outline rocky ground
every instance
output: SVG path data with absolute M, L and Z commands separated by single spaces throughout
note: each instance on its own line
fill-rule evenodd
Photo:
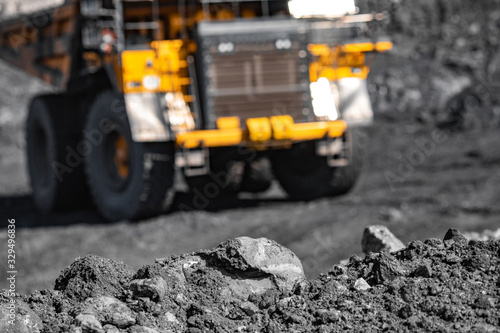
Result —
M 412 242 L 395 253 L 371 252 L 364 258 L 352 255 L 345 265 L 335 265 L 315 279 L 309 280 L 305 278 L 301 262 L 291 251 L 275 242 L 264 238 L 256 239 L 242 237 L 222 243 L 214 249 L 156 260 L 136 271 L 124 263 L 95 256 L 80 257 L 63 271 L 56 281 L 54 290 L 37 291 L 30 295 L 19 295 L 16 299 L 16 332 L 160 333 L 167 332 L 368 332 L 381 331 L 406 332 L 414 331 L 451 332 L 497 332 L 500 328 L 500 241 L 469 241 L 458 231 L 450 228 L 443 240 L 435 238 Z M 0 326 L 9 319 L 9 302 L 6 294 L 0 296 L 0 307 L 4 314 Z
M 193 206 L 194 197 L 186 192 L 180 179 L 174 209 L 158 217 L 138 222 L 122 221 L 110 224 L 101 220 L 93 210 L 41 215 L 34 209 L 26 171 L 24 133 L 27 106 L 31 96 L 52 89 L 0 61 L 0 228 L 7 231 L 7 219 L 16 219 L 17 291 L 25 295 L 19 297 L 19 308 L 51 333 L 85 324 L 106 327 L 107 331 L 149 332 L 147 326 L 161 331 L 189 329 L 208 330 L 213 327 L 230 330 L 257 327 L 270 331 L 311 329 L 368 331 L 393 330 L 452 331 L 498 331 L 498 242 L 459 242 L 421 241 L 445 234 L 448 229 L 455 228 L 478 240 L 485 237 L 483 230 L 490 229 L 492 235 L 499 228 L 500 168 L 500 134 L 498 127 L 499 112 L 494 71 L 499 38 L 500 2 L 491 0 L 480 1 L 440 0 L 367 1 L 369 6 L 382 6 L 391 16 L 385 27 L 396 44 L 394 50 L 377 58 L 369 80 L 370 92 L 376 114 L 376 123 L 370 131 L 370 144 L 365 169 L 356 188 L 347 196 L 304 202 L 290 202 L 277 184 L 265 195 L 237 197 L 232 203 L 219 202 L 216 209 L 184 210 L 177 207 Z M 299 287 L 284 291 L 271 283 L 271 291 L 245 299 L 226 292 L 213 299 L 208 296 L 214 289 L 204 287 L 212 284 L 225 290 L 237 274 L 244 274 L 242 280 L 266 280 L 262 272 L 249 278 L 236 261 L 230 264 L 215 255 L 235 243 L 229 242 L 214 250 L 199 251 L 193 255 L 198 262 L 180 275 L 188 280 L 177 285 L 186 299 L 175 300 L 170 293 L 159 298 L 150 293 L 149 283 L 172 286 L 179 277 L 174 273 L 189 256 L 169 257 L 215 246 L 225 239 L 235 239 L 241 236 L 273 239 L 295 253 L 308 280 Z M 372 255 L 363 259 L 361 244 L 362 230 L 373 223 L 388 226 L 408 247 L 392 255 Z M 0 232 L 1 260 L 6 263 L 7 232 Z M 365 291 L 352 289 L 358 278 L 363 278 L 371 288 Z M 123 309 L 123 318 L 109 318 L 109 309 Z M 6 271 L 0 271 L 0 289 L 8 288 Z M 377 277 L 376 271 L 387 267 L 391 278 Z M 334 266 L 355 253 L 359 254 L 343 267 Z M 145 269 L 140 267 L 156 258 L 166 258 Z

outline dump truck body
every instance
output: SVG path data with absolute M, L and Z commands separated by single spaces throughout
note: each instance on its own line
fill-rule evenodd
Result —
M 365 83 L 372 54 L 391 49 L 390 41 L 370 38 L 364 32 L 366 22 L 382 18 L 378 16 L 345 15 L 332 19 L 291 17 L 287 1 L 188 1 L 168 0 L 152 1 L 68 0 L 62 6 L 1 23 L 0 51 L 3 58 L 64 91 L 59 96 L 40 96 L 32 104 L 28 126 L 34 134 L 28 133 L 28 154 L 35 201 L 45 211 L 71 203 L 68 195 L 84 202 L 88 192 L 100 211 L 107 219 L 134 218 L 158 212 L 171 192 L 175 170 L 182 172 L 193 191 L 205 194 L 216 183 L 217 194 L 233 194 L 243 191 L 261 191 L 270 185 L 270 170 L 262 171 L 254 165 L 268 165 L 289 195 L 307 200 L 319 196 L 343 193 L 352 187 L 359 170 L 343 175 L 358 153 L 357 128 L 371 123 L 373 116 Z M 79 196 L 66 189 L 66 183 L 79 186 Z M 321 174 L 322 180 L 307 180 L 311 173 Z M 43 174 L 36 170 L 39 164 L 45 164 Z M 298 176 L 304 178 L 304 185 L 294 180 Z M 318 191 L 317 182 L 328 184 Z M 47 151 L 42 157 L 35 151 Z

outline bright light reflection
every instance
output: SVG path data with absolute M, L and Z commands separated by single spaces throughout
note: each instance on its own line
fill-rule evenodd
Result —
M 355 0 L 289 0 L 289 9 L 292 15 L 297 18 L 304 17 L 339 17 L 356 12 Z

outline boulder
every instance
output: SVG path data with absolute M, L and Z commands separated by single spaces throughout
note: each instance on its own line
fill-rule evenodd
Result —
M 219 261 L 228 264 L 230 269 L 242 271 L 246 276 L 251 277 L 262 275 L 266 275 L 271 276 L 278 288 L 283 291 L 292 291 L 295 284 L 305 279 L 305 276 L 301 262 L 297 256 L 290 250 L 274 241 L 264 238 L 254 239 L 247 237 L 240 237 L 233 240 L 229 240 L 220 244 L 214 253 Z
M 379 225 L 373 225 L 365 228 L 362 239 L 362 249 L 365 254 L 382 252 L 395 252 L 405 247 L 405 246 L 399 239 L 395 237 L 392 233 L 387 227 Z

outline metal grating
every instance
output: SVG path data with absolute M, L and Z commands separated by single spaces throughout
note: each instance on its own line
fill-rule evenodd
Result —
M 210 86 L 208 90 L 208 96 L 212 101 L 213 109 L 216 117 L 225 117 L 238 116 L 243 122 L 249 118 L 288 114 L 292 116 L 297 122 L 304 119 L 304 95 L 307 91 L 307 85 L 303 81 L 304 74 L 307 70 L 301 63 L 301 59 L 298 55 L 300 50 L 300 43 L 294 42 L 292 49 L 285 52 L 276 50 L 273 44 L 255 46 L 260 50 L 253 53 L 251 45 L 237 45 L 234 54 L 219 54 L 214 46 L 209 49 L 212 60 L 209 67 L 210 79 Z
M 203 22 L 198 25 L 197 35 L 198 41 L 198 70 L 203 81 L 200 86 L 202 112 L 205 128 L 215 128 L 217 117 L 239 117 L 243 125 L 248 118 L 269 117 L 276 115 L 290 115 L 298 122 L 308 121 L 313 117 L 309 85 L 309 62 L 307 48 L 307 24 L 298 20 L 255 19 L 257 20 L 242 20 L 231 22 Z

